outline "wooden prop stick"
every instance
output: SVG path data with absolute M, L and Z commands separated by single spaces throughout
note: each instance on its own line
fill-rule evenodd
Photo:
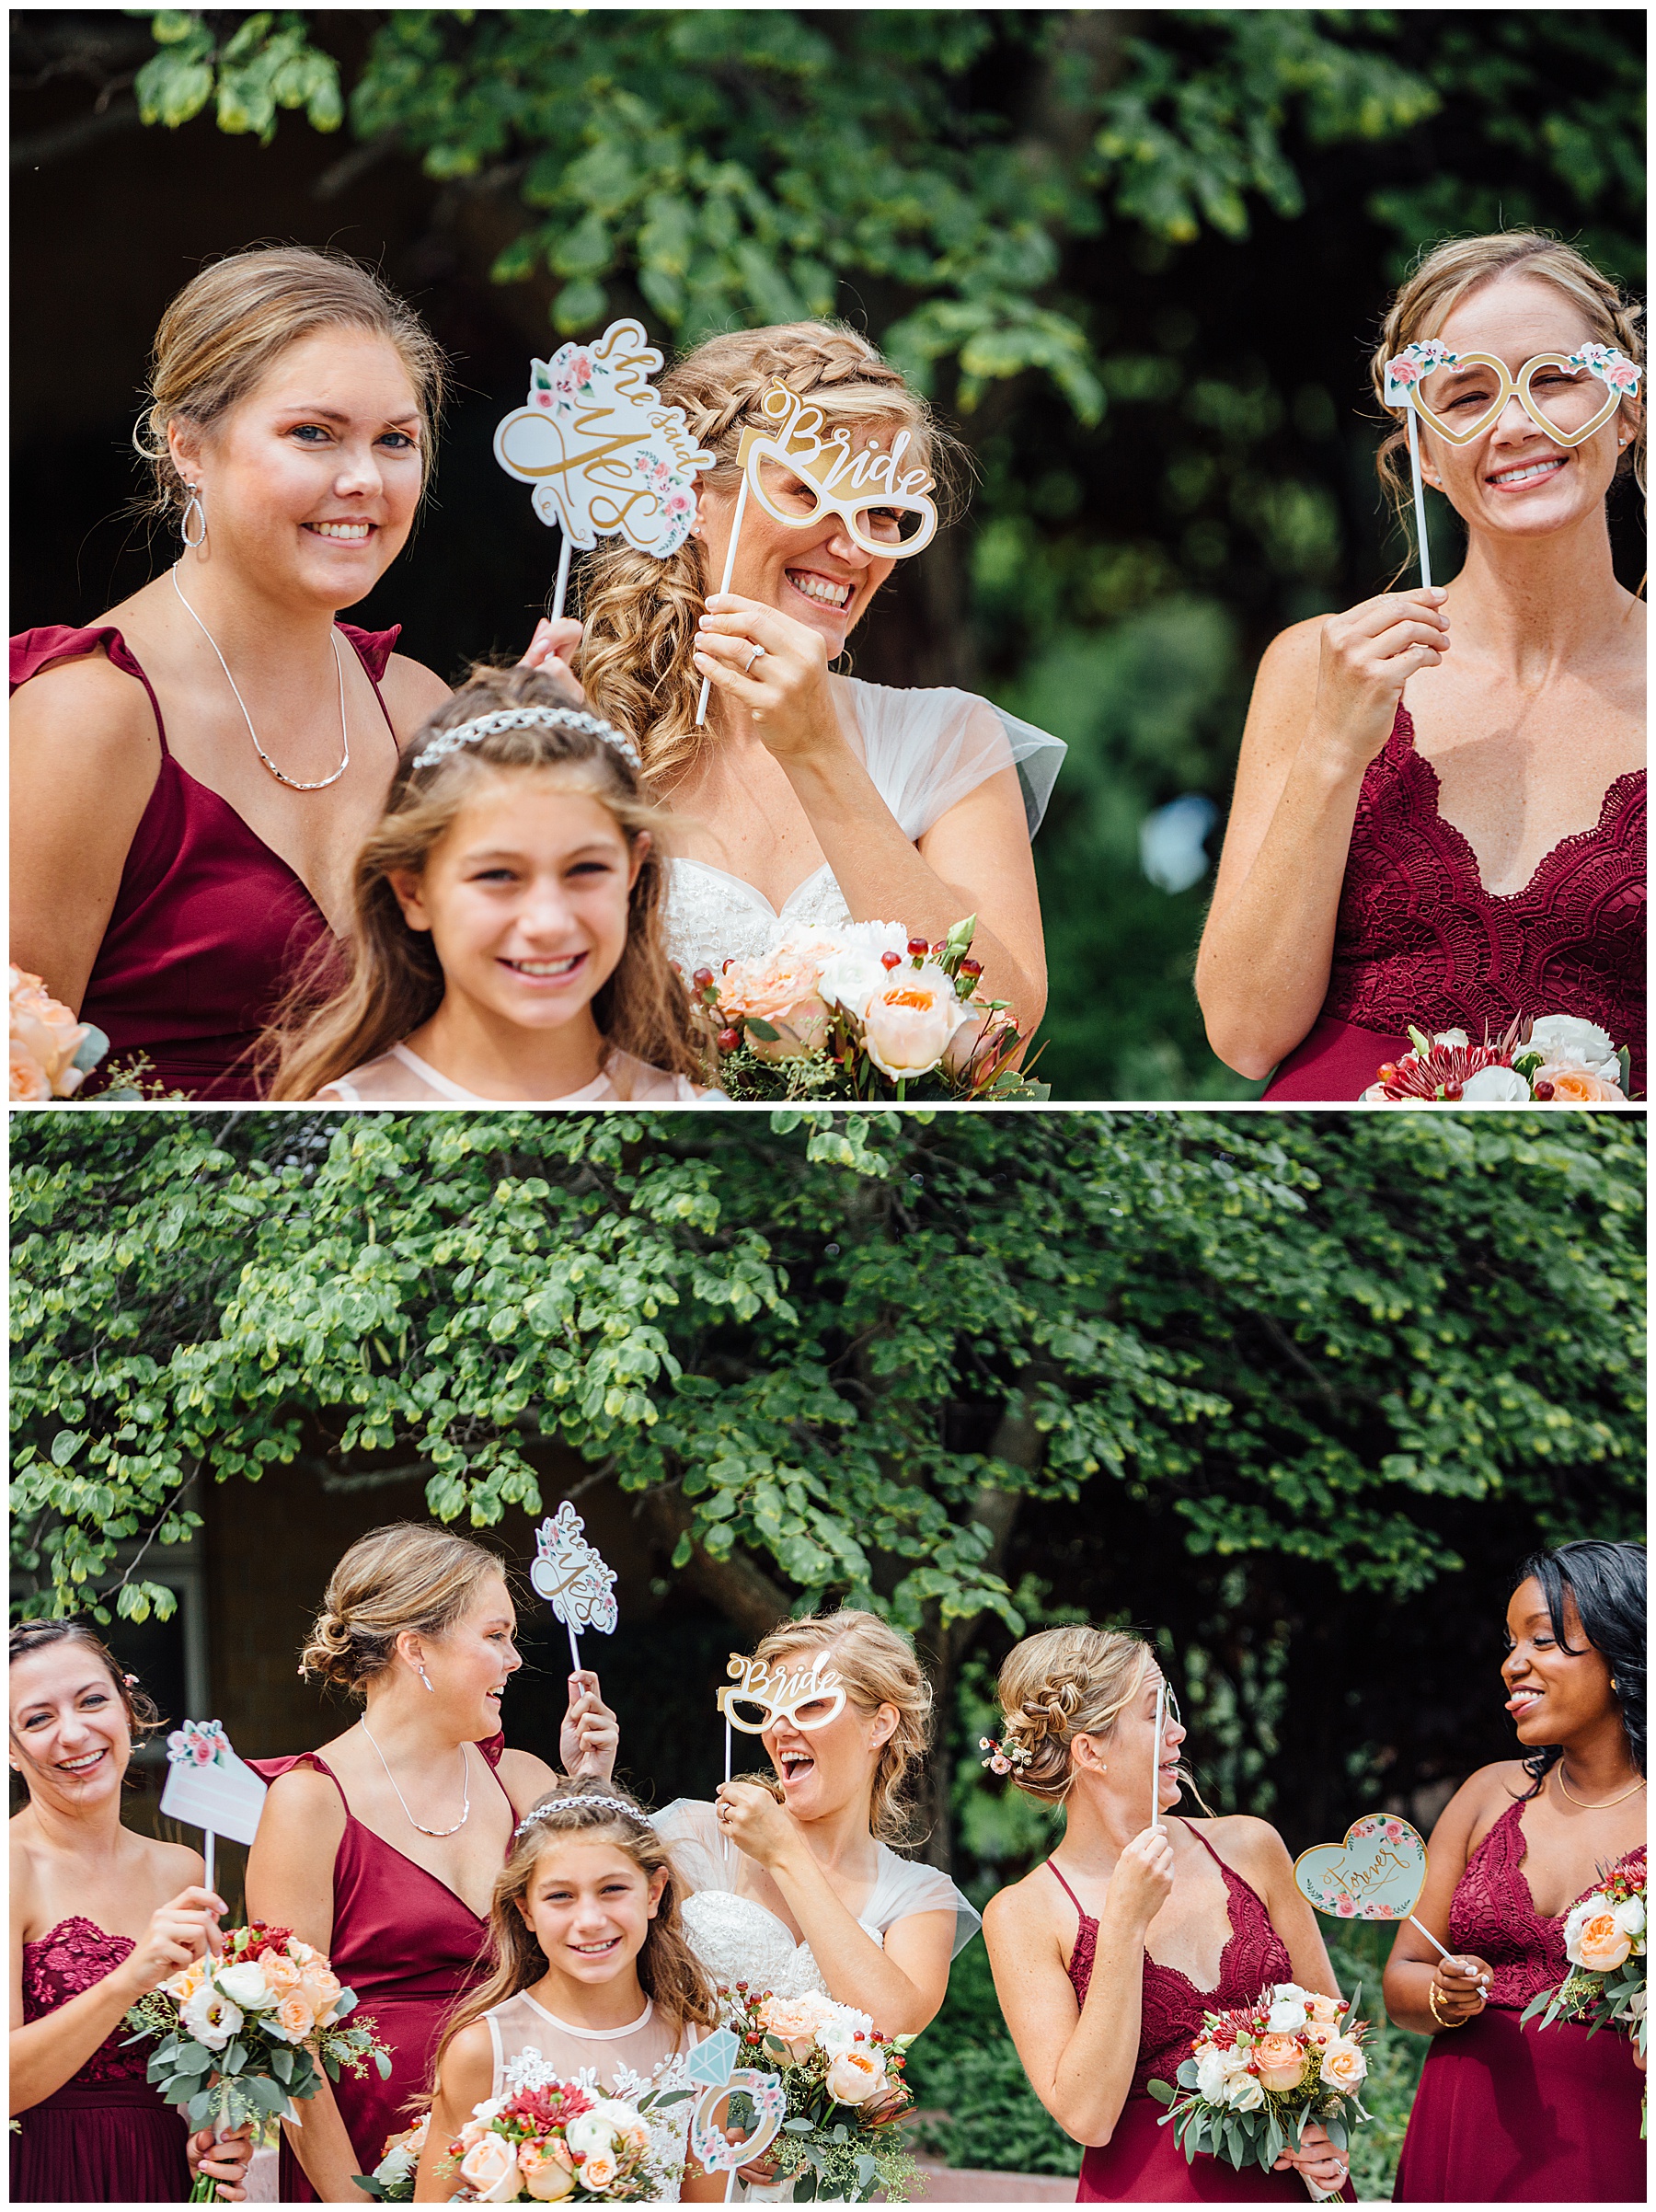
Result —
M 1414 507 L 1422 588 L 1432 589 L 1430 551 L 1418 440 L 1418 417 L 1411 400 L 1407 406 L 1407 429 L 1410 460 Z
M 731 526 L 731 531 L 720 588 L 721 594 L 730 593 L 740 535 L 748 497 L 749 478 L 744 468 Z M 696 720 L 696 727 L 705 726 L 709 696 L 710 677 L 703 676 Z

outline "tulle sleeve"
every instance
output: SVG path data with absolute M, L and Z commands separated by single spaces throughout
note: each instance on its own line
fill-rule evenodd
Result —
M 669 1845 L 687 1895 L 705 1891 L 733 1892 L 736 1888 L 739 1855 L 733 1848 L 726 1854 L 715 1818 L 713 1803 L 679 1798 L 650 1815 L 651 1824 Z
M 902 689 L 834 677 L 842 713 L 857 726 L 869 775 L 904 834 L 914 841 L 982 782 L 1009 766 L 1018 768 L 1030 838 L 1038 830 L 1067 749 L 1065 743 L 975 695 L 954 689 Z
M 882 1936 L 900 1920 L 916 1914 L 947 1909 L 955 1912 L 956 1923 L 951 1956 L 957 1956 L 981 1928 L 981 1916 L 948 1875 L 929 1866 L 902 1858 L 882 1845 L 880 1876 L 865 1914 L 865 1925 L 877 1925 Z

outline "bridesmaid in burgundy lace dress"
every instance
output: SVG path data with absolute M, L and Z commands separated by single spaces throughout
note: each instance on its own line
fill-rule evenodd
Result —
M 1613 481 L 1643 469 L 1641 404 L 1627 398 L 1584 443 L 1566 447 L 1512 398 L 1484 432 L 1456 446 L 1420 427 L 1422 472 L 1466 524 L 1466 558 L 1448 590 L 1403 589 L 1284 631 L 1266 652 L 1257 683 L 1196 983 L 1213 1047 L 1225 1062 L 1252 1078 L 1276 1071 L 1268 1100 L 1354 1101 L 1409 1045 L 1408 1026 L 1500 1038 L 1517 1016 L 1573 1015 L 1630 1049 L 1634 1091 L 1643 1094 L 1645 935 L 1644 606 L 1616 582 L 1604 508 Z M 1591 339 L 1641 359 L 1638 325 L 1614 285 L 1570 247 L 1525 233 L 1504 233 L 1444 244 L 1409 279 L 1388 314 L 1373 373 L 1407 343 L 1432 336 L 1519 369 L 1538 354 L 1569 353 Z M 1408 508 L 1405 432 L 1398 423 L 1379 454 L 1382 478 Z M 1500 388 L 1477 374 L 1449 408 L 1482 404 Z
M 211 2130 L 190 2137 L 185 2120 L 145 2080 L 149 2045 L 127 2045 L 126 2008 L 206 1949 L 224 1903 L 201 1886 L 202 1862 L 193 1850 L 138 1836 L 120 1825 L 121 1793 L 134 1732 L 156 1725 L 154 1709 L 121 1673 L 102 1642 L 77 1623 L 20 1622 L 9 1633 L 11 1767 L 24 1779 L 30 1803 L 11 1820 L 11 2104 L 10 2195 L 13 2202 L 178 2202 L 187 2197 L 197 2168 L 218 2179 L 220 2196 L 239 2199 L 249 2149 L 245 2133 L 213 2149 Z
M 362 2203 L 351 2175 L 373 2172 L 388 2135 L 411 2126 L 407 2102 L 428 2092 L 441 2021 L 484 1967 L 489 1900 L 519 1817 L 559 1779 L 541 1759 L 503 1746 L 499 1700 L 522 1662 L 512 1645 L 516 1617 L 499 1559 L 477 1545 L 436 1527 L 397 1524 L 362 1538 L 339 1561 L 304 1655 L 304 1668 L 365 1701 L 362 1718 L 316 1753 L 252 1762 L 271 1782 L 247 1868 L 249 1911 L 321 1947 L 373 2019 L 394 2060 L 390 2080 L 345 2074 L 306 2105 L 301 2131 L 283 2130 L 281 2201 Z M 561 1752 L 569 1771 L 609 1779 L 618 1735 L 592 1674 L 572 1676 Z
M 1090 1628 L 1060 1628 L 1024 1641 L 1006 1658 L 998 1687 L 1006 1723 L 1001 1747 L 1019 1788 L 1065 1807 L 1066 1829 L 1057 1855 L 988 1904 L 983 1929 L 1002 2009 L 1031 2084 L 1055 2120 L 1087 2148 L 1076 2201 L 1305 2201 L 1304 2179 L 1350 2199 L 1346 2158 L 1315 2125 L 1271 2172 L 1200 2154 L 1189 2163 L 1145 2085 L 1154 2078 L 1172 2084 L 1207 2010 L 1252 2002 L 1266 1985 L 1293 1980 L 1305 1988 L 1340 1994 L 1314 1915 L 1294 1886 L 1289 1856 L 1274 1829 L 1242 1815 L 1195 1825 L 1165 1816 L 1181 1794 L 1177 1749 L 1185 1736 L 1173 1702 L 1159 1745 L 1155 1723 L 1161 1676 L 1149 1649 L 1135 1637 Z M 1150 1827 L 1153 1792 L 1164 1827 Z
M 1526 1561 L 1508 1611 L 1509 1653 L 1502 1672 L 1524 1758 L 1485 1767 L 1465 1783 L 1443 1814 L 1430 1840 L 1430 1876 L 1417 1912 L 1462 1954 L 1445 1963 L 1404 1922 L 1384 1978 L 1387 2010 L 1397 2024 L 1433 2038 L 1409 2122 L 1394 2194 L 1396 2202 L 1644 2202 L 1645 2160 L 1640 2134 L 1641 2076 L 1627 2036 L 1561 2021 L 1546 2029 L 1519 2018 L 1531 1998 L 1566 1977 L 1563 1918 L 1605 1870 L 1645 1858 L 1645 1554 L 1643 1545 L 1581 1541 Z

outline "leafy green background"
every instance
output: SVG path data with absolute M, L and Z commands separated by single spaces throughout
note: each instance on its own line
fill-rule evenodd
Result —
M 75 412 L 74 441 L 23 440 L 17 503 L 29 532 L 17 582 L 26 621 L 86 620 L 147 573 L 147 556 L 98 529 L 125 490 L 121 411 L 159 307 L 199 257 L 277 233 L 381 258 L 461 357 L 462 390 L 430 521 L 362 616 L 408 625 L 403 645 L 454 676 L 472 653 L 517 646 L 550 570 L 546 538 L 489 457 L 493 422 L 522 397 L 526 354 L 630 311 L 671 346 L 725 325 L 836 312 L 859 322 L 932 393 L 965 439 L 970 516 L 888 587 L 857 651 L 859 672 L 883 681 L 966 684 L 1055 729 L 1074 748 L 1038 852 L 1053 976 L 1045 1074 L 1060 1097 L 1246 1096 L 1206 1049 L 1190 983 L 1206 888 L 1167 896 L 1139 871 L 1138 830 L 1147 810 L 1192 790 L 1225 807 L 1253 663 L 1276 628 L 1380 589 L 1407 553 L 1379 509 L 1365 358 L 1387 291 L 1419 250 L 1450 232 L 1538 222 L 1576 238 L 1627 285 L 1643 280 L 1644 22 L 1637 10 L 431 10 L 15 15 L 17 281 L 32 332 L 18 390 L 26 423 Z M 133 241 L 88 321 L 71 249 L 119 198 Z M 1613 519 L 1621 570 L 1631 583 L 1644 570 L 1637 503 L 1620 498 Z M 109 358 L 111 296 L 123 314 L 120 375 Z

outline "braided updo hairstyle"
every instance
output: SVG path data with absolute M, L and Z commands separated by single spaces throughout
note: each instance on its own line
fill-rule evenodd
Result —
M 1061 1802 L 1075 1780 L 1069 1745 L 1077 1734 L 1107 1735 L 1143 1687 L 1146 1668 L 1155 1665 L 1149 1646 L 1134 1633 L 1078 1625 L 1044 1630 L 1021 1642 L 1008 1653 L 998 1676 L 997 1691 L 1003 1713 L 1003 1743 L 1028 1754 L 1028 1764 L 1013 1763 L 1012 1777 L 1018 1787 L 1044 1801 Z
M 1385 363 L 1410 342 L 1436 336 L 1457 304 L 1477 287 L 1506 276 L 1543 278 L 1570 298 L 1581 310 L 1582 337 L 1617 347 L 1629 361 L 1643 364 L 1642 308 L 1573 247 L 1541 232 L 1513 230 L 1444 241 L 1423 258 L 1395 295 L 1370 365 L 1374 392 L 1396 427 L 1378 448 L 1375 469 L 1400 519 L 1408 516 L 1412 503 L 1404 409 L 1385 407 Z M 1624 402 L 1621 411 L 1631 435 L 1616 464 L 1616 475 L 1632 473 L 1642 492 L 1645 483 L 1645 421 L 1643 406 Z
M 580 676 L 592 709 L 634 738 L 657 789 L 667 788 L 684 771 L 711 733 L 695 727 L 700 680 L 692 663 L 698 618 L 719 579 L 707 575 L 704 546 L 694 536 L 666 560 L 636 551 L 620 537 L 603 541 L 585 565 Z M 736 456 L 742 433 L 751 427 L 773 428 L 760 413 L 760 398 L 777 380 L 821 409 L 828 425 L 870 423 L 907 430 L 913 437 L 915 461 L 938 475 L 939 449 L 946 442 L 926 404 L 868 340 L 845 325 L 811 321 L 717 335 L 684 355 L 659 383 L 662 401 L 684 409 L 689 432 L 700 446 L 718 455 L 718 466 L 699 475 L 698 483 L 732 495 L 742 480 Z
M 397 1636 L 409 1630 L 436 1639 L 457 1624 L 489 1577 L 506 1578 L 505 1562 L 481 1546 L 437 1527 L 400 1522 L 372 1531 L 347 1549 L 330 1576 L 324 1601 L 301 1655 L 300 1675 L 316 1676 L 353 1696 L 362 1696 L 368 1683 L 395 1662 Z

